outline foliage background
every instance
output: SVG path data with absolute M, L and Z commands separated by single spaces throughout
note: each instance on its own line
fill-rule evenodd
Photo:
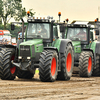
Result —
M 12 35 L 12 37 L 16 37 L 17 39 L 18 32 L 21 31 L 21 26 L 16 26 L 14 31 L 11 30 L 11 24 L 9 24 L 9 23 L 12 18 L 16 21 L 19 21 L 26 16 L 27 16 L 26 8 L 24 7 L 23 9 L 22 4 L 22 0 L 0 0 L 0 30 L 9 30 Z M 32 16 L 36 13 L 31 11 L 33 10 L 31 9 L 29 9 L 30 13 L 31 17 Z

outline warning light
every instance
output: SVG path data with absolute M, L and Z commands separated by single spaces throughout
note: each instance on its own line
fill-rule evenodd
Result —
M 97 18 L 96 17 L 95 22 L 98 22 L 99 19 Z
M 27 14 L 30 14 L 29 10 L 28 12 L 27 10 Z
M 58 12 L 58 16 L 61 16 L 61 12 Z
M 30 12 L 28 10 L 27 13 L 28 17 L 30 14 Z
M 67 18 L 66 21 L 67 22 L 70 20 Z
M 97 19 L 95 19 L 95 22 L 97 22 Z

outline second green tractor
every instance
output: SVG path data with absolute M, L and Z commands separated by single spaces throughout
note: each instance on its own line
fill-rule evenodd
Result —
M 82 77 L 89 77 L 93 75 L 94 76 L 100 76 L 100 40 L 96 40 L 95 38 L 96 34 L 95 32 L 95 28 L 91 27 L 91 25 L 73 24 L 69 24 L 65 25 L 61 25 L 61 31 L 63 35 L 63 38 L 72 40 L 72 43 L 74 47 L 74 71 L 72 72 L 77 72 L 75 71 L 79 72 L 79 76 Z

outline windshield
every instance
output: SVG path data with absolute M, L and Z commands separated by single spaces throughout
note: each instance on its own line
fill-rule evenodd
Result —
M 68 28 L 67 37 L 68 39 L 75 40 L 87 41 L 87 33 L 86 35 L 87 31 L 87 28 Z
M 27 38 L 41 38 L 45 39 L 50 38 L 50 28 L 48 23 L 29 23 L 27 31 Z

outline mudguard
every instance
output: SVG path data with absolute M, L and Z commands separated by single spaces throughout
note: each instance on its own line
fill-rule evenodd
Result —
M 51 50 L 56 50 L 58 53 L 64 53 L 66 49 L 67 44 L 70 43 L 72 45 L 72 41 L 70 39 L 59 39 L 59 41 L 56 42 L 56 45 L 54 45 L 54 47 L 44 47 L 44 49 L 51 49 Z M 74 47 L 73 50 L 74 50 Z M 59 43 L 58 42 L 59 42 Z M 58 43 L 58 44 L 57 44 Z M 58 45 L 59 45 L 59 46 Z
M 96 54 L 100 54 L 100 42 L 99 40 L 96 44 L 95 52 Z
M 69 39 L 61 39 L 61 41 L 59 53 L 64 53 L 66 49 L 65 49 L 68 43 L 71 43 L 72 45 L 72 41 Z M 74 48 L 73 47 L 73 49 L 74 49 Z
M 96 54 L 100 55 L 100 41 L 97 41 L 95 49 L 94 57 L 95 61 L 94 59 L 95 62 L 94 63 L 96 66 Z
M 96 54 L 100 55 L 100 41 L 95 41 L 97 42 L 93 42 L 95 43 L 93 47 L 91 49 L 93 50 L 94 56 L 94 65 L 96 65 Z

